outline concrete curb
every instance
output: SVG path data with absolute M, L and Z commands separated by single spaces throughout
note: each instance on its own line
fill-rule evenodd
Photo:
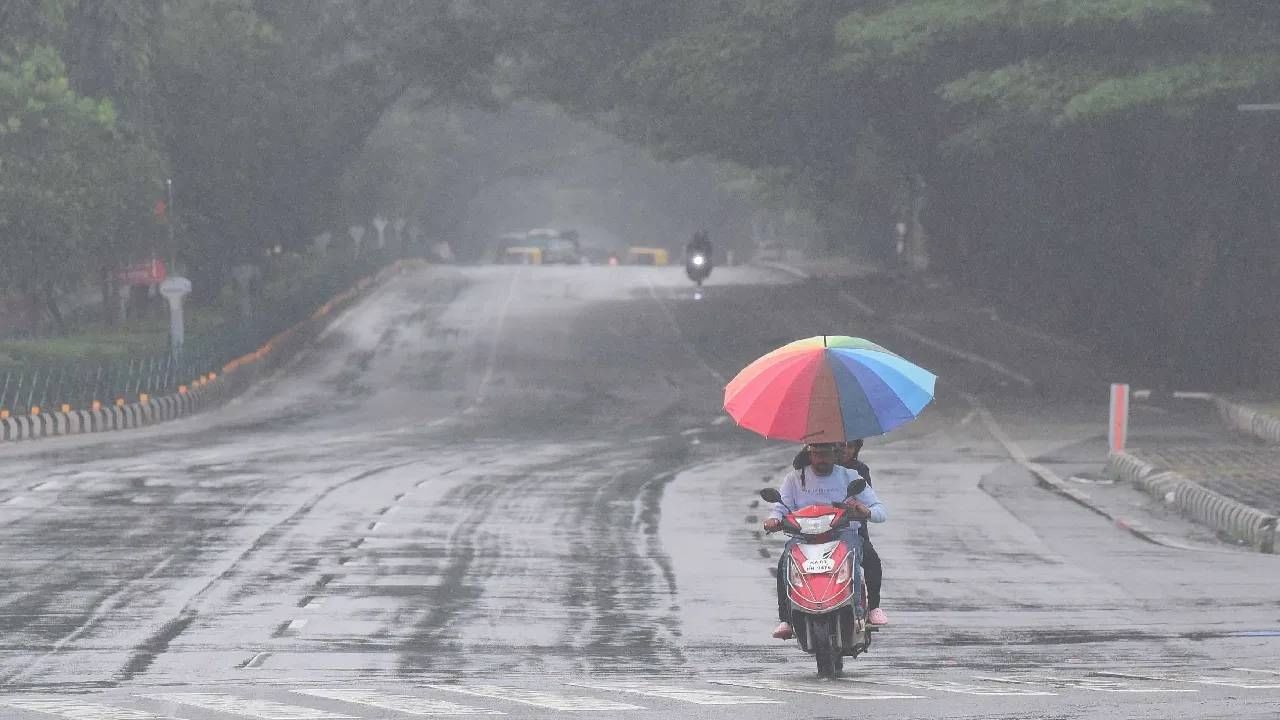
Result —
M 1233 430 L 1269 443 L 1280 443 L 1280 418 L 1225 399 L 1219 396 L 1214 396 L 1213 401 L 1222 420 Z
M 1119 452 L 1108 455 L 1106 473 L 1116 480 L 1130 482 L 1154 497 L 1175 507 L 1184 515 L 1236 540 L 1246 542 L 1262 553 L 1274 553 L 1278 518 L 1215 492 L 1176 472 L 1152 465 L 1129 453 Z
M 117 406 L 105 406 L 96 410 L 74 410 L 69 413 L 53 412 L 0 419 L 0 442 L 31 440 L 45 437 L 103 432 L 136 428 L 181 418 L 218 405 L 248 389 L 256 380 L 279 367 L 316 337 L 329 323 L 335 314 L 352 303 L 366 290 L 377 286 L 409 267 L 425 264 L 416 260 L 398 260 L 373 275 L 361 279 L 351 288 L 328 301 L 305 320 L 279 333 L 254 352 L 227 363 L 215 377 L 195 379 L 190 387 L 170 395 L 151 398 L 145 405 L 139 402 Z

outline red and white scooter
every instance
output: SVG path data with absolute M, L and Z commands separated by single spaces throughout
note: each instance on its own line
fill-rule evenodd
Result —
M 855 519 L 850 513 L 850 506 L 843 503 L 833 503 L 829 505 L 814 505 L 797 510 L 788 510 L 782 521 L 781 531 L 800 540 L 788 546 L 789 561 L 785 563 L 787 588 L 791 606 L 791 625 L 802 650 L 815 656 L 819 677 L 833 677 L 842 673 L 844 656 L 856 657 L 870 648 L 872 628 L 866 623 L 867 603 L 861 563 L 862 541 L 860 535 L 852 546 L 841 534 Z M 782 503 L 777 489 L 768 488 L 760 491 L 760 496 L 767 502 Z M 850 484 L 848 496 L 855 496 L 865 488 L 865 480 L 859 479 Z

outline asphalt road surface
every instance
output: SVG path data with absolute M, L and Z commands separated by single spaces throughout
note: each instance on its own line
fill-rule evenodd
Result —
M 888 280 L 803 282 L 766 268 L 719 268 L 698 301 L 679 268 L 434 268 L 400 275 L 352 309 L 286 371 L 218 411 L 152 429 L 0 447 L 0 633 L 0 718 L 90 720 L 408 718 L 483 714 L 515 717 L 806 718 L 1148 718 L 1193 717 L 1275 718 L 1280 699 L 1280 567 L 1275 558 L 1221 547 L 1187 550 L 1147 543 L 1037 483 L 1012 456 L 1065 466 L 1091 459 L 1066 456 L 1100 433 L 1101 354 L 1012 326 L 935 292 L 908 292 Z M 865 335 L 938 372 L 939 399 L 916 424 L 868 443 L 865 454 L 891 518 L 872 532 L 886 568 L 885 603 L 893 623 L 839 680 L 817 681 L 812 658 L 768 635 L 775 622 L 771 568 L 782 540 L 760 536 L 756 489 L 776 484 L 795 446 L 765 442 L 726 423 L 720 408 L 723 382 L 753 358 L 786 341 L 823 332 Z

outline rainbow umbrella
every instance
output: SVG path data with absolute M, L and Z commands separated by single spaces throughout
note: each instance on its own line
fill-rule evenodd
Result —
M 724 408 L 739 425 L 771 438 L 805 442 L 837 442 L 883 434 L 916 418 L 933 397 L 936 375 L 865 339 L 843 336 L 817 336 L 786 344 L 751 363 L 726 385 Z

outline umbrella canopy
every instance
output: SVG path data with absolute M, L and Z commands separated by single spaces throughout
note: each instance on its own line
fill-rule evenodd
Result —
M 751 363 L 726 385 L 724 407 L 739 425 L 771 438 L 805 442 L 837 442 L 883 434 L 916 418 L 933 397 L 936 375 L 865 339 L 843 336 L 817 336 L 786 344 Z

